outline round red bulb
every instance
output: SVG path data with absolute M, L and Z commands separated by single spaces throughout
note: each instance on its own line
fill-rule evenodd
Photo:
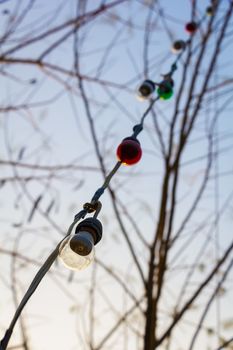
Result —
M 192 34 L 196 31 L 198 26 L 196 22 L 190 22 L 186 24 L 185 28 L 188 33 Z
M 125 138 L 118 147 L 117 150 L 117 156 L 118 158 L 123 164 L 128 165 L 133 165 L 135 164 L 141 159 L 142 153 L 141 147 L 139 141 L 134 138 Z

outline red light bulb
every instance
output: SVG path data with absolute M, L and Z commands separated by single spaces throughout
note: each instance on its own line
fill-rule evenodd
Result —
M 188 33 L 192 34 L 196 31 L 198 26 L 196 22 L 190 22 L 186 24 L 185 28 Z
M 133 165 L 135 164 L 141 159 L 142 153 L 141 147 L 139 142 L 136 138 L 132 137 L 129 137 L 124 139 L 118 147 L 116 153 L 118 158 L 123 164 L 128 165 Z

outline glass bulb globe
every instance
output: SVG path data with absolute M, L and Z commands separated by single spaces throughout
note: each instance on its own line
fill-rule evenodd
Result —
M 160 99 L 165 100 L 166 100 L 170 99 L 173 95 L 173 81 L 166 80 L 162 82 L 157 90 L 158 96 L 159 94 Z
M 136 139 L 130 137 L 125 139 L 124 139 L 118 147 L 117 150 L 116 155 L 117 153 L 117 158 L 125 165 L 133 165 L 137 163 L 141 159 L 142 153 L 141 147 L 139 141 Z
M 138 90 L 135 94 L 136 97 L 138 101 L 143 102 L 149 98 L 143 96 L 140 94 L 139 94 Z
M 190 34 L 194 34 L 196 31 L 198 27 L 198 24 L 195 22 L 190 22 L 186 24 L 185 27 L 186 31 Z
M 59 251 L 59 256 L 63 264 L 70 269 L 78 271 L 87 268 L 92 262 L 94 258 L 95 254 L 94 243 L 92 235 L 89 233 L 84 231 L 77 234 L 73 234 L 67 237 L 61 244 Z

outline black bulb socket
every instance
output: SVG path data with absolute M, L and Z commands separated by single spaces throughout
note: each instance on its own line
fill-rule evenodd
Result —
M 93 249 L 94 245 L 95 245 L 101 240 L 102 236 L 102 225 L 100 221 L 98 219 L 94 218 L 87 218 L 78 224 L 76 228 L 74 237 L 70 240 L 70 247 L 73 251 L 79 255 L 84 256 L 86 256 L 90 254 Z
M 69 243 L 70 245 L 71 250 L 77 254 L 82 256 L 86 256 L 90 254 L 93 249 L 94 245 L 93 235 L 88 232 L 84 231 L 81 231 L 79 232 L 73 236 Z
M 153 81 L 149 80 L 145 80 L 141 85 L 138 90 L 139 90 L 140 94 L 144 97 L 147 97 L 152 94 L 155 90 L 155 83 Z
M 159 86 L 160 91 L 164 93 L 169 93 L 172 89 L 174 86 L 174 82 L 172 78 L 165 80 L 160 83 Z
M 127 140 L 134 141 L 138 143 L 140 146 L 140 143 L 138 139 L 134 136 L 129 136 L 131 137 L 127 137 L 122 140 L 122 142 L 127 141 Z
M 101 222 L 96 218 L 93 217 L 85 219 L 79 223 L 76 227 L 75 232 L 75 234 L 79 234 L 79 232 L 84 231 L 90 233 L 93 237 L 94 245 L 95 245 L 101 240 L 102 236 L 103 228 Z
M 179 51 L 185 49 L 186 44 L 185 41 L 181 40 L 178 40 L 174 42 L 173 45 L 173 49 Z
M 206 9 L 206 14 L 210 16 L 213 15 L 214 11 L 214 6 L 208 6 Z

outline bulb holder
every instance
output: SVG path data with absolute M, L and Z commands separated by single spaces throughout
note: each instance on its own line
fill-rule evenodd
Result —
M 82 232 L 86 232 L 90 234 L 93 238 L 94 245 L 96 245 L 101 239 L 103 230 L 101 222 L 96 218 L 95 217 L 92 217 L 85 219 L 79 223 L 76 227 L 75 232 L 77 235 L 81 233 Z
M 97 219 L 93 217 L 85 219 L 76 226 L 75 232 L 65 238 L 61 243 L 59 249 L 59 257 L 64 265 L 68 268 L 72 270 L 78 271 L 82 270 L 86 268 L 91 264 L 94 259 L 95 253 L 95 245 L 101 240 L 102 236 L 102 226 L 101 222 Z
M 170 77 L 170 79 L 162 81 L 159 85 L 158 89 L 157 90 L 158 96 L 159 94 L 160 99 L 167 100 L 171 98 L 173 94 L 173 90 L 174 82 Z
M 147 80 L 144 81 L 138 89 L 138 91 L 139 97 L 144 98 L 144 99 L 149 98 L 151 94 L 155 91 L 155 83 L 152 81 L 147 79 Z
M 93 235 L 88 232 L 84 231 L 83 232 L 79 232 L 72 237 L 69 242 L 70 248 L 73 252 L 81 256 L 85 256 L 89 255 L 92 251 L 94 247 L 94 244 Z
M 194 34 L 196 31 L 198 27 L 198 24 L 196 22 L 192 21 L 193 22 L 188 22 L 185 26 L 186 31 L 190 34 Z
M 172 48 L 172 52 L 174 53 L 178 53 L 185 49 L 186 45 L 185 41 L 181 40 L 178 40 L 174 42 Z
M 140 142 L 135 138 L 137 137 L 128 137 L 124 139 L 118 147 L 116 153 L 119 160 L 125 165 L 133 165 L 137 163 L 141 159 L 142 153 Z
M 102 236 L 102 226 L 101 222 L 97 219 L 93 217 L 94 218 L 88 218 L 84 220 L 78 224 L 75 230 L 75 233 L 69 242 L 70 248 L 73 252 L 81 256 L 88 256 L 92 251 L 95 245 L 101 240 Z
M 214 6 L 208 6 L 206 9 L 206 15 L 211 16 L 214 14 Z

